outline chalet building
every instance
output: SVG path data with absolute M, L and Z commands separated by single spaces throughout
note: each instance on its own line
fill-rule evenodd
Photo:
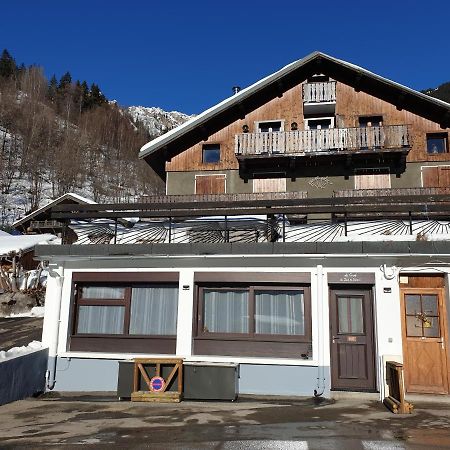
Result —
M 144 198 L 141 203 L 113 205 L 59 205 L 52 208 L 51 219 L 63 221 L 78 237 L 71 245 L 37 247 L 38 258 L 48 261 L 51 275 L 48 285 L 43 340 L 49 347 L 49 386 L 62 390 L 115 390 L 120 361 L 135 357 L 181 357 L 188 364 L 224 366 L 238 365 L 238 393 L 330 396 L 337 391 L 374 392 L 382 398 L 386 393 L 386 360 L 403 363 L 407 393 L 449 394 L 450 153 L 449 149 L 450 105 L 420 93 L 347 62 L 316 52 L 253 84 L 173 130 L 146 144 L 138 154 L 166 181 L 166 196 Z

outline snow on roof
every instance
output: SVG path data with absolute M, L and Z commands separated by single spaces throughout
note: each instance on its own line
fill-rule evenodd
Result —
M 38 235 L 30 235 L 0 236 L 0 256 L 5 256 L 12 252 L 26 251 L 32 249 L 35 245 L 40 244 L 55 244 L 60 242 L 60 240 L 57 236 L 50 234 L 40 234 Z
M 416 96 L 425 99 L 430 102 L 450 109 L 450 104 L 444 101 L 434 98 L 381 76 L 354 64 L 333 57 L 321 52 L 316 51 L 299 60 L 292 62 L 276 72 L 241 90 L 237 93 L 208 109 L 179 126 L 145 144 L 139 151 L 139 158 L 143 158 L 153 153 L 172 141 L 198 126 L 217 114 L 233 105 L 237 104 L 250 96 L 270 83 L 279 79 L 294 70 L 304 65 L 315 58 L 322 57 L 334 62 L 352 69 L 384 83 L 391 85 Z
M 13 223 L 13 227 L 16 227 L 26 222 L 35 216 L 44 211 L 67 199 L 76 201 L 82 204 L 96 204 L 96 202 L 90 199 L 86 198 L 74 193 L 69 192 L 59 197 L 38 209 L 34 211 Z

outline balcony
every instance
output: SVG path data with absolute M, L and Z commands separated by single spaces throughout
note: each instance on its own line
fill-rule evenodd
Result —
M 346 159 L 345 164 L 349 167 L 359 159 L 368 162 L 372 160 L 384 163 L 394 160 L 395 172 L 404 164 L 406 156 L 410 148 L 408 125 L 393 125 L 389 126 L 373 127 L 338 128 L 298 131 L 263 133 L 247 133 L 235 135 L 235 154 L 240 163 L 241 177 L 249 169 L 257 169 L 264 172 L 267 167 L 277 167 L 281 170 L 287 166 L 292 167 L 299 163 L 303 165 L 308 161 L 315 160 L 314 165 L 319 165 L 340 159 Z
M 327 82 L 319 82 L 307 83 L 303 84 L 303 103 L 317 103 L 332 102 L 336 102 L 336 81 L 329 81 Z

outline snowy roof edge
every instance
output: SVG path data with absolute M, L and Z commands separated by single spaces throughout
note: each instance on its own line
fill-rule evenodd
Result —
M 74 193 L 66 193 L 47 204 L 30 213 L 22 218 L 16 221 L 11 225 L 15 228 L 38 214 L 53 206 L 59 202 L 66 199 L 70 199 L 78 201 L 83 204 L 96 204 L 96 202 L 90 199 L 86 198 Z
M 328 55 L 319 51 L 316 51 L 306 56 L 287 65 L 275 72 L 247 87 L 241 90 L 237 93 L 227 98 L 184 123 L 170 131 L 156 138 L 142 146 L 139 152 L 139 158 L 142 159 L 158 150 L 165 145 L 176 139 L 197 126 L 198 126 L 218 113 L 243 100 L 263 88 L 270 83 L 288 74 L 292 71 L 304 65 L 311 60 L 318 57 L 323 57 L 373 78 L 390 85 L 440 106 L 446 107 L 450 110 L 450 103 L 434 98 L 396 82 L 349 62 Z

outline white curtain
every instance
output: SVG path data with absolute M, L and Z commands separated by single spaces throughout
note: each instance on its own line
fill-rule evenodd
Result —
M 255 333 L 260 334 L 300 335 L 305 335 L 304 310 L 304 296 L 302 291 L 285 290 L 287 291 L 261 291 L 255 292 L 256 305 L 255 306 Z
M 121 287 L 96 286 L 95 286 L 86 286 L 82 288 L 82 298 L 89 299 L 124 299 L 124 294 L 125 288 Z
M 177 312 L 178 300 L 178 287 L 173 287 L 165 286 L 161 287 L 157 286 L 149 287 L 133 287 L 132 292 L 129 334 L 138 335 L 176 335 Z
M 248 333 L 248 292 L 244 291 L 232 290 L 228 291 L 224 290 L 205 290 L 204 291 L 204 332 L 229 333 Z
M 78 314 L 77 333 L 84 334 L 123 334 L 124 318 L 124 306 L 80 306 Z

